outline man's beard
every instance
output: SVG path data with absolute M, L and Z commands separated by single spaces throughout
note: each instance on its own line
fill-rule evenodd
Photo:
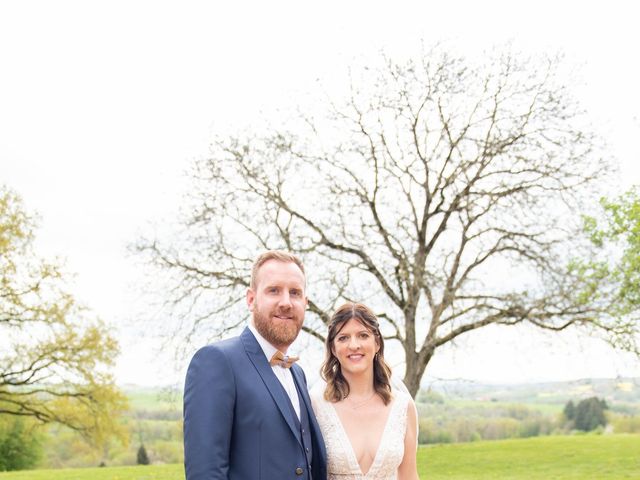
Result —
M 263 338 L 271 344 L 275 346 L 289 346 L 297 337 L 302 325 L 295 316 L 290 320 L 284 321 L 280 324 L 275 324 L 269 317 L 264 315 L 256 303 L 253 315 L 254 323 L 256 328 Z

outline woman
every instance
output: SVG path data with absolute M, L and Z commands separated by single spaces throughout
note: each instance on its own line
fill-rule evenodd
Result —
M 417 436 L 417 416 L 415 406 L 409 394 L 391 387 L 390 378 L 391 371 L 384 359 L 384 342 L 379 330 L 377 319 L 371 310 L 362 304 L 347 303 L 336 311 L 331 320 L 326 341 L 326 354 L 321 373 L 327 385 L 323 393 L 313 397 L 313 407 L 327 447 L 328 479 L 353 480 L 365 479 L 376 480 L 417 480 L 416 458 Z

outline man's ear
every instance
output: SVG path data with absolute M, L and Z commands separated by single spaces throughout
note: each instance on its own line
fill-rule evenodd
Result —
M 255 292 L 250 288 L 248 288 L 246 294 L 246 299 L 248 307 L 250 311 L 253 311 L 255 298 Z

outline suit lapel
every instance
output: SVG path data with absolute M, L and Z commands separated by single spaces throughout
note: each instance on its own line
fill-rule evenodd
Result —
M 322 436 L 320 432 L 320 428 L 318 424 L 312 407 L 310 398 L 308 394 L 306 383 L 302 376 L 302 369 L 295 364 L 291 369 L 294 380 L 298 388 L 298 391 L 301 398 L 301 408 L 307 408 L 309 422 L 311 426 L 311 430 L 314 436 L 314 444 L 316 447 L 320 458 L 318 461 L 314 460 L 314 465 L 321 465 L 320 459 L 322 459 L 323 465 L 326 460 L 326 450 Z M 316 453 L 314 453 L 314 459 L 319 457 L 315 457 Z
M 301 402 L 301 407 L 305 407 L 308 412 L 312 412 L 312 409 L 306 386 L 306 382 L 304 380 L 301 376 L 301 369 L 296 365 L 290 369 L 295 383 L 297 387 Z
M 301 444 L 300 431 L 296 426 L 295 421 L 292 416 L 294 414 L 289 406 L 290 402 L 286 393 L 280 382 L 275 375 L 264 354 L 259 344 L 249 329 L 245 328 L 240 337 L 244 345 L 246 353 L 262 379 L 266 387 L 285 420 L 296 437 Z

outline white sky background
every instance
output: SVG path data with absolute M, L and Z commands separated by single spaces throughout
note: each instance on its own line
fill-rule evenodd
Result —
M 375 2 L 241 2 L 168 2 L 148 1 L 25 1 L 0 3 L 0 181 L 19 192 L 29 209 L 40 213 L 39 247 L 44 254 L 65 257 L 69 271 L 77 273 L 73 289 L 77 297 L 114 326 L 123 349 L 116 371 L 119 383 L 162 384 L 181 381 L 183 366 L 176 366 L 177 374 L 154 350 L 154 340 L 141 338 L 133 320 L 146 307 L 138 295 L 139 274 L 126 247 L 153 223 L 172 218 L 186 186 L 182 174 L 195 158 L 205 156 L 214 133 L 249 127 L 265 112 L 294 107 L 297 99 L 316 89 L 318 78 L 329 90 L 350 63 L 383 50 L 391 54 L 416 50 L 423 39 L 426 45 L 442 39 L 469 53 L 511 40 L 518 49 L 564 51 L 569 61 L 584 65 L 582 74 L 585 84 L 578 92 L 620 163 L 622 189 L 640 182 L 640 77 L 638 11 L 633 2 L 543 2 L 451 1 Z M 467 337 L 455 347 L 438 353 L 427 371 L 433 377 L 502 381 L 552 380 L 623 375 L 640 375 L 640 363 L 597 342 L 539 335 L 531 337 L 523 349 L 521 335 L 502 329 Z M 316 351 L 302 364 L 315 373 L 320 356 Z

